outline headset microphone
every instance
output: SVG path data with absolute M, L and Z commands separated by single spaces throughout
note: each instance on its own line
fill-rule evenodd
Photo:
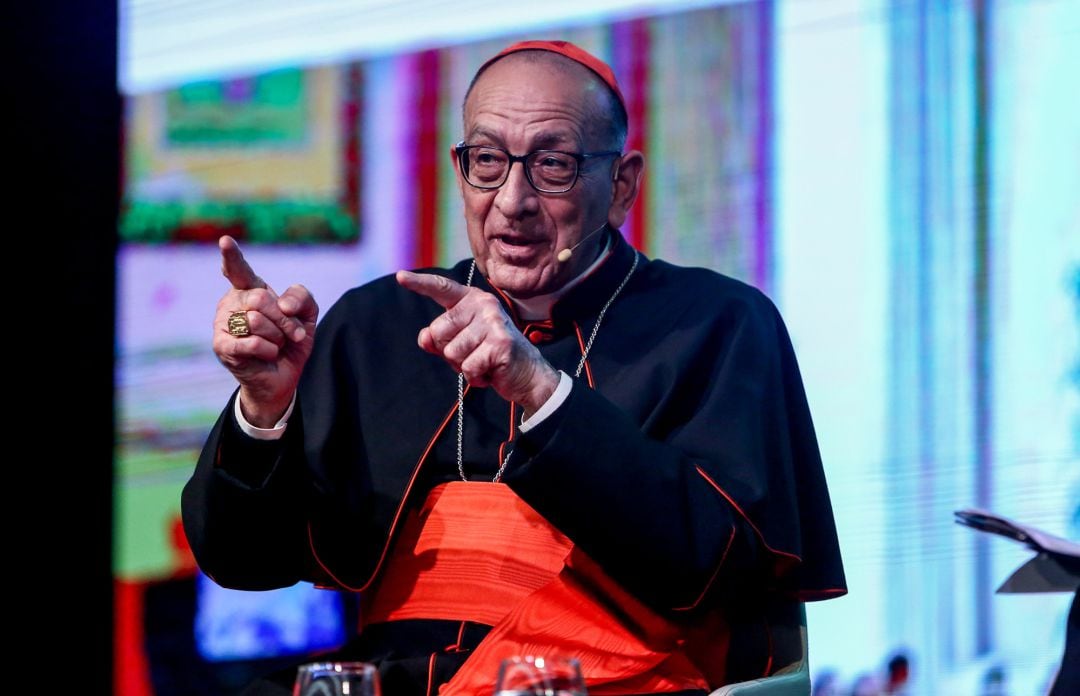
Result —
M 604 224 L 588 234 L 571 247 L 562 249 L 557 255 L 557 260 L 563 264 L 571 259 L 573 251 L 591 237 L 603 230 L 607 226 L 605 222 Z

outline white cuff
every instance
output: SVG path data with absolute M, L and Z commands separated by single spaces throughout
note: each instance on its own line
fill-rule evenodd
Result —
M 283 436 L 288 420 L 293 410 L 296 400 L 296 393 L 294 392 L 292 399 L 286 411 L 272 428 L 260 428 L 252 425 L 247 421 L 242 412 L 239 393 L 234 402 L 234 416 L 240 428 L 247 436 L 260 440 L 277 440 Z
M 565 402 L 571 391 L 574 382 L 564 371 L 560 371 L 560 381 L 554 392 L 534 414 L 529 419 L 523 419 L 519 426 L 521 433 L 525 433 L 539 425 Z

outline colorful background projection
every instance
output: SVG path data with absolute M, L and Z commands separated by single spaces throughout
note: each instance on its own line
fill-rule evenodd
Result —
M 1010 694 L 1044 694 L 1061 655 L 1067 595 L 993 595 L 1026 551 L 955 526 L 952 510 L 978 505 L 1072 539 L 1080 536 L 1080 94 L 1080 4 L 1066 0 L 865 0 L 651 3 L 651 13 L 607 1 L 586 12 L 555 1 L 542 10 L 512 3 L 455 3 L 454 15 L 474 18 L 470 26 L 438 16 L 439 4 L 325 3 L 317 7 L 157 2 L 122 4 L 121 83 L 127 96 L 116 381 L 120 411 L 116 471 L 117 692 L 124 694 L 221 693 L 276 657 L 333 644 L 343 637 L 347 598 L 302 586 L 275 593 L 231 593 L 197 577 L 178 521 L 179 493 L 206 433 L 231 392 L 231 380 L 210 351 L 210 319 L 224 286 L 214 239 L 224 232 L 240 237 L 253 266 L 275 287 L 304 282 L 325 308 L 347 288 L 403 267 L 452 263 L 466 253 L 460 205 L 446 152 L 460 137 L 459 101 L 476 66 L 512 39 L 539 36 L 572 40 L 610 61 L 628 95 L 632 145 L 647 153 L 644 196 L 623 233 L 648 255 L 722 271 L 760 287 L 780 305 L 795 342 L 821 442 L 851 588 L 846 598 L 808 607 L 812 673 L 848 686 L 902 652 L 911 659 L 913 694 L 976 694 L 997 674 Z M 364 23 L 397 11 L 407 18 L 399 44 Z

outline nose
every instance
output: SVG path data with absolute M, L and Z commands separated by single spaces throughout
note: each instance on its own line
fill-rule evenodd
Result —
M 494 202 L 495 207 L 508 219 L 518 219 L 537 212 L 539 206 L 538 193 L 529 182 L 526 175 L 524 162 L 515 162 L 511 164 L 505 183 L 498 189 Z M 521 167 L 514 167 L 518 163 Z

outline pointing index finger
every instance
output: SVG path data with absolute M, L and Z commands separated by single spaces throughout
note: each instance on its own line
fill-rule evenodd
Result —
M 446 309 L 450 309 L 460 301 L 468 291 L 467 287 L 442 276 L 431 274 L 421 274 L 402 270 L 397 272 L 396 277 L 398 283 L 405 288 L 434 300 Z
M 237 242 L 231 236 L 225 235 L 219 239 L 219 247 L 222 257 L 222 273 L 236 290 L 245 290 L 267 287 L 266 283 L 256 274 L 244 258 Z

